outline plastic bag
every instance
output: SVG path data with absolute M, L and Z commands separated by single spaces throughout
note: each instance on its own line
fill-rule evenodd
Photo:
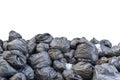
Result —
M 5 60 L 11 64 L 9 65 L 11 65 L 15 68 L 21 68 L 25 66 L 26 62 L 26 58 L 20 51 L 16 50 L 12 50 L 10 51 L 4 51 L 3 55 L 2 55 Z
M 68 52 L 70 47 L 70 42 L 66 39 L 68 38 L 62 37 L 60 38 L 54 38 L 50 44 L 51 47 L 54 48 L 60 49 L 61 51 L 65 53 L 66 52 Z
M 104 63 L 100 65 L 96 65 L 95 68 L 93 78 L 92 80 L 120 80 L 120 74 L 114 66 L 108 64 L 108 63 Z
M 90 80 L 92 77 L 93 70 L 93 66 L 89 63 L 83 62 L 78 62 L 77 64 L 73 65 L 73 71 L 77 74 L 81 76 L 84 80 Z
M 40 68 L 51 65 L 51 60 L 47 52 L 43 51 L 45 52 L 43 52 L 31 55 L 29 59 L 29 61 L 32 67 L 35 68 Z
M 1 56 L 0 59 L 0 77 L 9 77 L 17 73 L 17 71 L 6 62 L 8 61 L 5 61 Z
M 98 52 L 96 47 L 94 46 L 96 45 L 94 45 L 88 41 L 87 40 L 83 43 L 78 45 L 76 50 L 75 53 L 75 57 L 77 58 L 84 59 L 88 59 L 92 61 L 90 62 L 96 62 L 98 59 Z
M 24 55 L 28 57 L 28 49 L 27 42 L 25 40 L 21 39 L 16 39 L 12 41 L 7 44 L 7 50 L 17 50 L 21 51 Z
M 11 41 L 17 39 L 21 39 L 22 37 L 20 34 L 12 30 L 12 31 L 9 32 L 9 41 Z
M 49 67 L 44 67 L 40 69 L 36 69 L 35 72 L 35 73 L 37 77 L 37 79 L 35 80 L 55 80 L 53 79 L 57 76 L 57 72 L 52 68 L 48 66 Z

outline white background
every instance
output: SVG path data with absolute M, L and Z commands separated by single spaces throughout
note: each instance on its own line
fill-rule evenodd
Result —
M 99 40 L 104 39 L 108 39 L 114 44 L 118 44 L 120 41 L 120 0 L 0 0 L 0 38 L 4 40 L 7 40 L 8 38 L 8 34 L 10 30 L 14 30 L 20 33 L 23 37 L 23 38 L 28 39 L 32 38 L 35 35 L 39 33 L 43 33 L 47 32 L 51 34 L 55 37 L 59 37 L 64 36 L 71 40 L 71 39 L 76 37 L 80 37 L 84 36 L 85 37 L 89 40 L 95 37 Z

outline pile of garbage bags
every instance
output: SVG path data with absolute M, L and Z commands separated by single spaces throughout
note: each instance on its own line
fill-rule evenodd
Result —
M 93 38 L 92 40 L 88 41 L 85 37 L 79 38 L 75 38 L 71 40 L 66 39 L 68 38 L 62 37 L 52 37 L 49 33 L 39 34 L 36 35 L 32 38 L 30 40 L 26 40 L 22 38 L 22 36 L 18 33 L 13 30 L 9 32 L 9 35 L 8 40 L 4 41 L 0 40 L 0 80 L 120 80 L 120 44 L 113 46 L 112 45 L 110 41 L 105 39 L 98 41 L 97 39 Z

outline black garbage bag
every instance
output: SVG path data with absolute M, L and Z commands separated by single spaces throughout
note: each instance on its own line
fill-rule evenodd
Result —
M 34 80 L 34 71 L 29 65 L 25 65 L 23 69 L 20 70 L 20 72 L 21 72 L 26 76 L 27 80 Z
M 61 72 L 66 69 L 66 65 L 65 67 L 66 64 L 57 60 L 54 60 L 53 62 L 53 66 L 55 70 Z
M 63 75 L 65 79 L 66 80 L 83 80 L 81 76 L 74 73 L 73 70 L 65 70 L 63 71 Z
M 28 41 L 27 43 L 28 47 L 28 51 L 30 55 L 34 53 L 35 53 L 35 49 L 37 44 L 36 45 L 36 40 L 34 36 L 33 38 Z
M 43 33 L 45 34 L 38 34 L 35 36 L 36 42 L 37 43 L 43 42 L 46 43 L 50 43 L 52 41 L 53 37 L 48 33 Z
M 111 48 L 104 45 L 100 45 L 98 48 L 98 43 L 96 46 L 98 50 L 99 54 L 99 57 L 104 57 L 102 56 L 111 57 L 116 56 L 120 56 L 120 46 L 115 46 L 111 47 Z
M 63 58 L 64 56 L 60 50 L 58 49 L 49 49 L 49 51 L 48 52 L 52 60 L 57 60 Z
M 76 74 L 80 75 L 83 79 L 84 80 L 90 80 L 92 77 L 93 71 L 93 67 L 90 63 L 82 62 L 78 62 L 77 64 L 73 65 L 73 70 Z
M 9 79 L 10 80 L 27 80 L 24 74 L 22 73 L 18 73 L 16 74 Z
M 9 41 L 11 41 L 15 39 L 21 39 L 22 37 L 20 34 L 12 30 L 12 31 L 9 32 Z
M 71 42 L 70 44 L 71 48 L 76 49 L 79 44 L 86 43 L 87 39 L 84 37 L 80 38 L 74 38 Z
M 17 50 L 21 51 L 24 55 L 28 57 L 28 49 L 27 42 L 23 39 L 16 39 L 12 41 L 7 44 L 7 50 Z
M 36 78 L 35 80 L 54 80 L 57 75 L 57 73 L 53 68 L 48 66 L 49 67 L 44 67 L 40 69 L 37 69 L 35 70 Z
M 108 40 L 104 39 L 100 41 L 100 44 L 110 48 L 112 47 L 112 43 Z
M 120 56 L 117 57 L 113 57 L 109 59 L 109 64 L 114 65 L 120 73 Z
M 91 39 L 90 42 L 92 42 L 94 44 L 99 44 L 99 41 L 95 38 Z
M 54 80 L 64 80 L 63 75 L 61 73 L 57 72 L 57 74 Z
M 112 48 L 107 51 L 105 55 L 108 57 L 119 56 L 120 56 L 120 46 L 113 46 Z
M 69 51 L 70 47 L 70 41 L 67 40 L 67 38 L 63 37 L 59 38 L 54 38 L 50 44 L 51 47 L 56 49 L 56 48 L 60 50 L 64 53 Z
M 37 52 L 40 53 L 38 52 L 47 51 L 49 48 L 49 44 L 45 43 L 39 43 L 38 45 L 37 43 L 36 52 Z
M 101 40 L 99 44 L 96 44 L 97 50 L 98 48 L 99 56 L 100 57 L 108 56 L 107 55 L 109 50 L 111 49 L 112 45 L 110 41 L 105 39 L 104 39 L 102 40 Z
M 3 57 L 0 57 L 0 77 L 9 77 L 17 73 L 17 71 L 7 63 L 8 62 L 4 60 Z
M 73 48 L 76 49 L 77 45 L 81 44 L 80 43 L 80 38 L 75 38 L 71 41 L 70 45 L 72 49 Z
M 100 65 L 96 65 L 95 68 L 93 78 L 92 80 L 120 80 L 120 74 L 114 66 L 107 63 L 104 63 Z
M 11 64 L 9 65 L 11 65 L 15 68 L 21 68 L 25 66 L 26 62 L 26 58 L 20 51 L 16 50 L 12 50 L 10 51 L 4 51 L 2 55 L 5 60 L 9 63 Z
M 44 51 L 43 52 L 31 55 L 29 59 L 29 62 L 33 69 L 34 68 L 40 68 L 51 65 L 51 63 L 52 63 L 48 53 Z
M 91 62 L 96 62 L 98 59 L 98 53 L 97 49 L 94 44 L 93 44 L 90 42 L 86 40 L 87 41 L 83 40 L 86 41 L 78 45 L 76 51 L 75 52 L 75 56 L 76 58 L 85 59 L 91 60 Z

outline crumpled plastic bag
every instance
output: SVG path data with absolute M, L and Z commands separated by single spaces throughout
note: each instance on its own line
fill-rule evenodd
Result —
M 26 58 L 20 51 L 16 50 L 13 50 L 9 51 L 4 51 L 2 55 L 5 60 L 11 64 L 9 65 L 11 65 L 15 68 L 21 68 L 25 66 L 26 62 Z
M 49 51 L 48 52 L 52 60 L 57 60 L 63 58 L 64 56 L 60 50 L 58 49 L 49 49 Z
M 12 30 L 12 31 L 9 32 L 9 41 L 11 41 L 17 39 L 21 39 L 22 37 L 20 34 Z
M 120 56 L 120 46 L 114 46 L 109 50 L 108 51 L 106 54 L 107 57 Z
M 67 40 L 67 38 L 63 37 L 59 38 L 54 38 L 50 44 L 51 47 L 56 49 L 56 48 L 60 50 L 64 53 L 69 51 L 70 47 L 70 41 Z
M 39 43 L 36 48 L 36 52 L 38 52 L 38 53 L 43 51 L 47 51 L 49 48 L 49 44 L 45 43 Z
M 89 41 L 94 44 L 99 44 L 99 42 L 96 38 L 92 37 L 94 38 Z
M 112 47 L 112 43 L 108 40 L 104 39 L 100 41 L 100 44 L 110 48 Z
M 92 80 L 120 80 L 120 74 L 114 66 L 107 63 L 104 63 L 100 65 L 96 65 L 95 68 L 93 78 Z
M 80 40 L 82 39 L 78 38 L 74 38 L 70 43 L 71 48 L 76 49 L 76 48 L 80 43 L 81 41 Z
M 17 50 L 21 51 L 24 55 L 28 57 L 28 49 L 27 42 L 25 40 L 21 39 L 16 39 L 12 41 L 7 44 L 7 50 Z
M 99 52 L 99 57 L 107 56 L 109 50 L 111 49 L 112 45 L 110 41 L 105 39 L 104 39 L 100 41 L 99 45 L 101 46 L 98 48 L 102 50 L 100 51 Z
M 32 67 L 35 68 L 40 68 L 51 65 L 51 60 L 48 53 L 44 51 L 44 52 L 34 54 L 29 57 L 29 61 Z
M 38 34 L 35 36 L 36 42 L 37 43 L 43 42 L 46 43 L 50 43 L 52 41 L 53 37 L 48 33 L 43 33 L 45 34 Z
M 53 62 L 53 66 L 55 70 L 61 72 L 66 69 L 65 63 L 61 62 L 57 60 L 54 60 Z
M 24 73 L 25 77 L 26 75 L 27 80 L 34 80 L 34 72 L 32 68 L 28 65 L 25 65 L 24 68 L 21 69 L 20 72 Z
M 90 63 L 82 62 L 78 62 L 77 64 L 73 65 L 73 71 L 77 74 L 81 76 L 84 80 L 90 80 L 92 77 L 93 71 L 93 67 Z
M 109 64 L 114 65 L 120 73 L 120 56 L 117 57 L 113 57 L 109 59 Z
M 84 37 L 80 38 L 74 38 L 70 43 L 71 48 L 76 49 L 79 44 L 86 43 L 87 39 Z
M 9 77 L 17 73 L 17 71 L 6 62 L 8 61 L 5 61 L 1 56 L 0 59 L 0 77 Z
M 93 44 L 90 42 L 86 40 L 87 41 L 83 40 L 86 41 L 78 45 L 75 52 L 75 56 L 76 58 L 85 59 L 91 60 L 91 62 L 96 62 L 98 59 L 98 53 L 97 49 L 94 44 Z
M 120 56 L 120 46 L 119 45 L 113 46 L 112 47 L 109 43 L 109 46 L 107 46 L 104 44 L 105 45 L 101 44 L 97 44 L 96 46 L 98 50 L 99 54 L 99 57 L 103 57 L 103 56 L 107 57 Z M 98 45 L 99 45 L 99 46 L 98 47 Z
M 44 67 L 40 69 L 36 69 L 35 71 L 36 77 L 37 79 L 35 80 L 54 80 L 54 79 L 57 75 L 57 73 L 53 68 L 48 66 L 49 67 Z

